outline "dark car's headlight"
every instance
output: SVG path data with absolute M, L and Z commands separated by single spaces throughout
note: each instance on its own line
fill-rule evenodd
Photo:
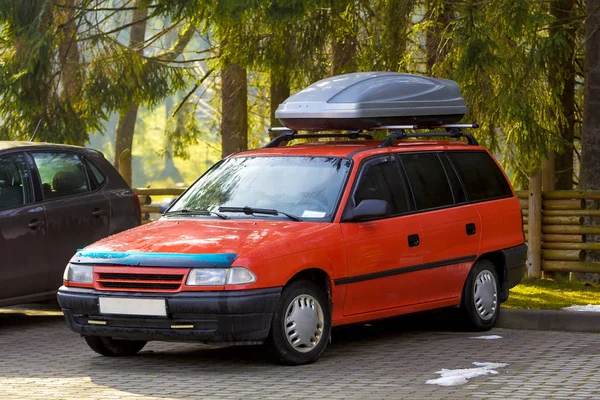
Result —
M 256 281 L 256 276 L 249 270 L 243 267 L 234 267 L 232 268 L 196 268 L 191 270 L 188 276 L 186 283 L 189 286 L 218 286 L 229 285 L 248 284 Z
M 93 266 L 85 265 L 81 265 L 69 263 L 65 269 L 62 280 L 75 283 L 93 283 Z

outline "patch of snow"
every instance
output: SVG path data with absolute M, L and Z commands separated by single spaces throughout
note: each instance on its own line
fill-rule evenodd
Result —
M 471 337 L 469 338 L 474 339 L 489 340 L 501 339 L 504 337 L 497 335 L 487 335 L 483 336 Z
M 589 304 L 585 306 L 582 306 L 576 305 L 563 308 L 563 310 L 570 311 L 591 312 L 600 312 L 600 305 L 593 305 Z
M 450 386 L 461 385 L 467 383 L 469 379 L 490 374 L 494 375 L 499 373 L 495 369 L 505 367 L 509 364 L 503 363 L 472 362 L 477 368 L 457 369 L 443 369 L 436 372 L 442 376 L 437 379 L 426 380 L 426 384 L 433 384 L 443 386 Z

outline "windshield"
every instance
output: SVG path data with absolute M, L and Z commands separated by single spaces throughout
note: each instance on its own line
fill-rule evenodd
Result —
M 329 220 L 334 216 L 335 208 L 351 164 L 350 160 L 333 157 L 279 157 L 264 156 L 260 157 L 238 157 L 226 159 L 210 170 L 190 187 L 169 210 L 169 213 L 187 210 L 204 210 L 218 212 L 225 207 L 246 207 L 273 210 L 299 217 L 303 220 Z M 257 213 L 250 216 L 243 213 L 221 211 L 231 218 L 273 218 L 273 216 Z

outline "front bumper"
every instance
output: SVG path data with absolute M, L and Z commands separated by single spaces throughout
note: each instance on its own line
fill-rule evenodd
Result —
M 254 344 L 263 342 L 268 335 L 271 323 L 281 292 L 281 287 L 254 290 L 211 292 L 185 292 L 173 294 L 163 294 L 116 292 L 101 292 L 90 289 L 70 288 L 62 286 L 59 290 L 57 297 L 69 327 L 74 331 L 84 336 L 105 336 L 121 339 L 177 341 L 195 341 L 225 344 Z M 101 314 L 99 310 L 99 296 L 122 298 L 143 298 L 166 299 L 167 317 L 157 317 Z

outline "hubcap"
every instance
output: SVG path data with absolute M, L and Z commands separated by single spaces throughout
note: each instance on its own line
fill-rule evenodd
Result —
M 494 315 L 498 306 L 498 301 L 496 280 L 491 272 L 487 270 L 483 270 L 476 277 L 474 285 L 474 301 L 475 307 L 480 318 L 484 320 L 490 320 Z
M 296 297 L 289 305 L 285 314 L 284 328 L 288 342 L 295 350 L 304 353 L 311 351 L 321 341 L 324 323 L 324 318 L 322 309 L 318 301 L 314 297 L 304 294 Z

